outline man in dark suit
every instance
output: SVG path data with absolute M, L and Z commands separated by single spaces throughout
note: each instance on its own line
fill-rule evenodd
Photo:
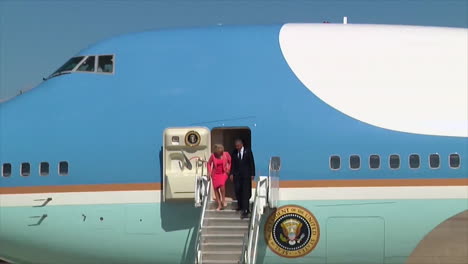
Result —
M 238 138 L 235 142 L 236 149 L 231 153 L 232 161 L 232 166 L 230 178 L 234 183 L 235 189 L 235 193 L 238 203 L 238 210 L 242 211 L 241 218 L 247 218 L 250 211 L 250 201 L 252 190 L 252 181 L 255 176 L 255 168 L 254 157 L 252 151 L 244 147 L 243 141 Z

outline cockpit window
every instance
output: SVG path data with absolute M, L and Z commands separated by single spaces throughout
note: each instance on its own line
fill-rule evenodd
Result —
M 112 73 L 113 71 L 113 56 L 111 55 L 106 55 L 102 56 L 99 56 L 98 61 L 98 67 L 97 71 L 99 72 Z
M 62 74 L 77 72 L 96 73 L 106 74 L 110 74 L 114 73 L 114 55 L 88 55 L 86 56 L 80 56 L 74 57 L 69 60 L 55 72 L 47 78 L 43 78 L 46 80 Z
M 84 57 L 85 56 L 77 56 L 79 57 L 74 57 L 69 60 L 62 66 L 50 76 L 52 77 L 58 75 L 65 72 L 69 72 L 73 70 L 79 62 L 81 62 Z
M 83 61 L 77 69 L 76 71 L 87 72 L 94 72 L 95 66 L 95 56 L 90 56 L 85 60 Z

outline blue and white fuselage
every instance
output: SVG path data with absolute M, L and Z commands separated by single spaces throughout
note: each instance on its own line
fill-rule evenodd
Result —
M 146 32 L 116 37 L 89 47 L 76 56 L 112 56 L 112 71 L 73 72 L 50 78 L 33 90 L 0 104 L 0 258 L 19 263 L 192 263 L 195 240 L 200 211 L 192 202 L 166 203 L 161 200 L 162 167 L 160 155 L 163 131 L 169 127 L 203 126 L 212 129 L 223 127 L 248 127 L 259 174 L 266 174 L 270 156 L 281 156 L 280 204 L 297 204 L 314 213 L 321 227 L 320 241 L 311 253 L 290 263 L 353 263 L 404 263 L 422 239 L 443 221 L 468 210 L 468 170 L 466 164 L 468 153 L 467 29 L 400 26 L 287 24 L 280 26 L 223 27 Z M 261 238 L 258 263 L 284 263 L 285 259 L 272 253 Z M 369 168 L 370 156 L 380 159 L 378 168 Z M 41 176 L 42 162 L 50 166 L 47 174 Z M 358 254 L 343 261 L 347 249 Z

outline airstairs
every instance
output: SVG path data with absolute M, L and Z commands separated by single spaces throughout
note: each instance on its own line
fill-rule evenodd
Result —
M 216 203 L 210 203 L 205 215 L 203 226 L 202 224 L 201 243 L 202 263 L 220 263 L 238 264 L 243 248 L 243 242 L 245 235 L 248 231 L 250 221 L 248 218 L 240 219 L 239 213 L 234 210 L 238 204 L 234 202 L 229 204 L 227 208 L 221 211 L 216 211 Z
M 256 263 L 257 246 L 259 239 L 259 232 L 263 214 L 266 207 L 273 208 L 277 207 L 279 188 L 279 181 L 280 161 L 280 157 L 271 157 L 269 165 L 269 176 L 260 176 L 253 197 L 253 204 L 251 204 L 251 214 L 250 218 L 240 219 L 240 213 L 235 210 L 237 207 L 237 202 L 231 202 L 223 211 L 216 211 L 216 203 L 211 201 L 211 192 L 210 183 L 206 177 L 200 177 L 197 181 L 196 200 L 198 200 L 202 210 L 197 234 L 195 264 L 202 264 L 214 263 L 221 264 L 252 264 Z

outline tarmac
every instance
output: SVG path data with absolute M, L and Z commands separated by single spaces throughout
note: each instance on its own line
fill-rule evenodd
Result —
M 432 231 L 421 241 L 407 260 L 407 264 L 468 264 L 468 210 L 467 210 L 443 222 Z

